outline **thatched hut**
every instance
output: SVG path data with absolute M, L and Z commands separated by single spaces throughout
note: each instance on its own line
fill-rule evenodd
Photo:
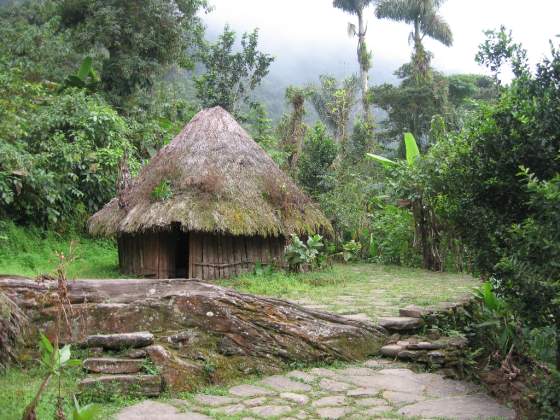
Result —
M 230 114 L 220 107 L 200 111 L 170 143 L 160 150 L 118 198 L 114 198 L 89 220 L 90 233 L 117 237 L 120 269 L 123 273 L 157 278 L 190 277 L 205 279 L 224 278 L 253 269 L 256 263 L 269 264 L 281 261 L 286 238 L 292 233 L 303 235 L 332 230 L 329 222 L 314 203 L 306 196 L 234 119 Z

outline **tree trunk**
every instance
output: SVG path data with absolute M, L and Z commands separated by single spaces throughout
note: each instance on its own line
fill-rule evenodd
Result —
M 556 325 L 556 368 L 559 373 L 560 371 L 560 320 L 559 320 Z
M 68 283 L 68 303 L 65 312 L 71 328 L 61 331 L 61 343 L 82 342 L 87 335 L 151 331 L 161 345 L 173 347 L 173 343 L 184 340 L 177 348 L 181 357 L 199 365 L 201 360 L 233 370 L 254 366 L 257 372 L 270 371 L 270 368 L 286 367 L 291 362 L 311 362 L 360 359 L 377 353 L 384 340 L 384 330 L 369 323 L 352 320 L 333 314 L 307 309 L 287 301 L 239 293 L 233 290 L 194 280 L 176 280 L 128 279 L 124 280 L 81 280 Z M 0 290 L 13 300 L 28 316 L 34 329 L 45 332 L 52 339 L 56 326 L 56 281 L 37 282 L 29 279 L 0 278 Z
M 422 256 L 423 264 L 423 268 L 434 271 L 442 271 L 442 261 L 439 250 L 439 233 L 433 210 L 424 204 L 422 197 L 413 201 L 412 205 L 413 215 L 415 226 L 415 233 Z
M 362 12 L 361 11 L 357 13 L 358 19 L 358 41 L 357 56 L 360 69 L 360 81 L 362 96 L 362 103 L 365 121 L 369 121 L 370 117 L 369 102 L 367 97 L 368 89 L 368 82 L 369 60 L 367 60 L 367 50 L 365 40 L 366 31 L 365 30 Z

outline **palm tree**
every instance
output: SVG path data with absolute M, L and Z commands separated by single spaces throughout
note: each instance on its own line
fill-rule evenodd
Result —
M 367 28 L 363 16 L 363 12 L 366 7 L 374 1 L 372 0 L 333 0 L 333 6 L 346 12 L 357 16 L 358 20 L 358 28 L 352 23 L 348 23 L 348 35 L 358 37 L 357 57 L 360 68 L 360 83 L 362 94 L 362 99 L 364 115 L 364 120 L 368 121 L 370 117 L 369 108 L 369 102 L 367 98 L 368 88 L 368 72 L 371 67 L 371 54 L 367 50 L 365 39 Z
M 375 13 L 378 18 L 385 18 L 413 25 L 413 30 L 409 36 L 409 42 L 413 42 L 414 46 L 414 50 L 412 58 L 413 71 L 418 79 L 423 79 L 427 77 L 431 58 L 431 54 L 425 50 L 422 42 L 425 36 L 427 36 L 438 41 L 447 46 L 451 46 L 453 42 L 453 36 L 450 28 L 448 24 L 438 12 L 445 0 L 379 0 Z

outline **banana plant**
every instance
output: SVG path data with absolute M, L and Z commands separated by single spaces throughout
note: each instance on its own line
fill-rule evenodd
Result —
M 420 152 L 415 139 L 411 132 L 404 133 L 404 138 L 406 153 L 406 159 L 409 166 L 413 166 L 416 160 L 420 156 Z M 370 153 L 365 154 L 370 158 L 381 164 L 386 168 L 389 168 L 398 166 L 398 162 L 392 160 L 382 156 Z
M 60 88 L 61 91 L 65 89 L 73 87 L 80 88 L 84 88 L 93 91 L 97 86 L 100 80 L 98 76 L 93 67 L 93 61 L 92 57 L 88 56 L 82 62 L 76 74 L 70 75 L 66 77 L 62 84 Z
M 406 207 L 411 209 L 415 223 L 415 236 L 418 240 L 421 249 L 424 268 L 435 271 L 441 271 L 443 262 L 439 250 L 440 238 L 439 229 L 433 208 L 423 198 L 421 189 L 415 186 L 413 176 L 406 170 L 405 181 L 413 191 L 412 197 L 405 199 L 401 198 L 398 202 L 400 207 Z M 411 170 L 416 164 L 420 156 L 420 152 L 418 146 L 412 133 L 406 132 L 404 136 L 407 166 Z M 367 157 L 379 163 L 388 169 L 398 169 L 401 163 L 378 155 L 368 153 Z

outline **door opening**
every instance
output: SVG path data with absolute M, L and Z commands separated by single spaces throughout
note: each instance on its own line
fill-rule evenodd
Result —
M 188 234 L 180 230 L 178 231 L 175 249 L 176 253 L 175 258 L 175 278 L 188 278 L 188 263 L 189 259 L 188 238 Z

